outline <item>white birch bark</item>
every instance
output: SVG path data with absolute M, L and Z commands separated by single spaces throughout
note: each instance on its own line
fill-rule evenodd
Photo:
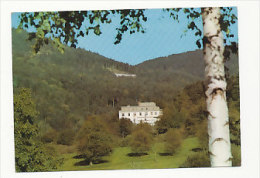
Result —
M 223 54 L 224 50 L 223 39 L 223 34 L 222 34 L 219 22 L 220 14 L 220 8 L 214 7 L 215 8 L 209 7 L 211 8 L 202 8 L 203 29 L 204 39 L 204 44 L 203 48 L 205 65 L 205 70 L 206 84 L 207 88 L 205 93 L 207 98 L 206 100 L 208 115 L 208 123 L 209 145 L 209 150 L 211 165 L 212 167 L 225 166 L 232 166 L 232 160 L 230 139 L 229 128 L 229 123 L 228 110 L 226 98 L 226 88 L 227 84 L 225 79 L 224 64 L 224 59 Z

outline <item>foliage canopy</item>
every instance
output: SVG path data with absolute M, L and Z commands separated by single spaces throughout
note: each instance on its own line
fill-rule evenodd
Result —
M 16 172 L 28 172 L 43 171 L 52 170 L 56 169 L 61 160 L 54 159 L 55 152 L 54 152 L 43 145 L 38 139 L 37 125 L 35 122 L 35 118 L 37 117 L 37 113 L 34 102 L 33 102 L 30 89 L 24 88 L 20 88 L 18 93 L 14 95 L 14 124 L 15 130 L 14 128 L 15 142 L 15 156 Z
M 101 35 L 101 25 L 106 23 L 107 24 L 111 23 L 115 16 L 119 16 L 120 20 L 119 25 L 116 29 L 117 33 L 114 44 L 120 43 L 124 33 L 128 32 L 131 34 L 138 32 L 145 33 L 145 30 L 142 25 L 149 19 L 145 15 L 145 9 L 124 9 L 122 10 L 103 10 L 81 11 L 69 11 L 47 12 L 26 12 L 21 14 L 19 28 L 26 29 L 31 28 L 35 30 L 35 32 L 30 32 L 28 39 L 30 40 L 35 39 L 35 43 L 33 46 L 34 52 L 37 53 L 44 44 L 48 44 L 51 40 L 61 52 L 64 52 L 64 44 L 76 48 L 78 41 L 78 37 L 84 37 L 88 35 L 90 31 L 97 35 Z M 202 30 L 199 25 L 194 22 L 194 20 L 201 17 L 201 8 L 169 8 L 163 10 L 168 12 L 170 17 L 172 17 L 175 21 L 179 22 L 179 17 L 182 12 L 187 19 L 187 29 L 194 31 L 194 36 L 196 36 L 196 45 L 201 48 L 206 39 L 203 38 Z M 235 35 L 230 33 L 230 26 L 235 23 L 237 19 L 236 15 L 232 11 L 233 7 L 223 7 L 221 10 L 222 14 L 220 18 L 221 29 L 226 35 L 225 43 Z M 230 55 L 230 51 L 237 52 L 237 43 L 231 42 L 232 45 L 226 48 L 224 55 L 228 59 Z

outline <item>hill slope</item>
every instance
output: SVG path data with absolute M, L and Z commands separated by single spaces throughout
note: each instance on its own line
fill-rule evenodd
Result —
M 165 103 L 173 101 L 174 97 L 178 91 L 187 85 L 203 79 L 204 67 L 201 50 L 168 56 L 147 61 L 135 66 L 131 66 L 82 49 L 65 48 L 65 53 L 61 54 L 51 44 L 44 46 L 38 54 L 34 55 L 31 52 L 31 48 L 32 42 L 26 40 L 28 34 L 24 31 L 18 32 L 13 29 L 12 38 L 13 60 L 13 79 L 15 92 L 18 87 L 24 87 L 31 88 L 37 107 L 40 113 L 39 121 L 47 123 L 53 128 L 58 130 L 68 128 L 73 128 L 88 115 L 114 113 L 117 115 L 118 109 L 123 105 L 134 104 L 138 101 L 155 101 L 160 107 L 164 107 Z M 135 78 L 116 77 L 113 73 L 111 69 L 125 73 L 134 73 L 138 76 Z M 229 63 L 234 74 L 237 69 L 237 61 L 234 55 Z
M 180 74 L 181 75 L 187 80 L 203 80 L 204 76 L 204 72 L 205 68 L 203 58 L 203 54 L 202 50 L 196 50 L 178 54 L 174 54 L 166 57 L 162 57 L 146 61 L 138 65 L 137 66 L 137 70 L 140 74 L 149 73 L 155 73 L 161 77 L 160 75 L 164 73 Z M 231 75 L 238 74 L 238 56 L 234 54 L 231 54 L 230 59 L 230 60 L 226 62 L 226 66 L 229 70 L 229 74 Z

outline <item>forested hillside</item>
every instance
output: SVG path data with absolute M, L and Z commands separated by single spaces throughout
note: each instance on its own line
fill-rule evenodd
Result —
M 146 61 L 142 63 L 137 65 L 137 70 L 140 75 L 146 75 L 149 73 L 152 77 L 163 78 L 163 79 L 172 76 L 180 82 L 179 86 L 183 87 L 183 84 L 193 82 L 197 80 L 204 80 L 204 70 L 205 70 L 203 58 L 203 54 L 202 50 L 195 50 L 197 51 L 192 51 L 178 54 L 174 54 L 166 57 L 162 57 Z M 231 53 L 230 58 L 226 63 L 227 70 L 230 75 L 238 75 L 238 62 L 237 55 Z M 173 80 L 175 79 L 170 79 Z
M 75 124 L 92 114 L 106 114 L 109 112 L 117 112 L 122 105 L 135 104 L 139 101 L 154 101 L 164 108 L 164 102 L 172 100 L 178 90 L 182 87 L 202 78 L 198 75 L 191 75 L 177 67 L 182 64 L 172 63 L 172 60 L 164 60 L 163 64 L 172 70 L 166 70 L 158 65 L 158 69 L 154 69 L 160 59 L 145 63 L 137 66 L 133 66 L 115 61 L 82 49 L 74 49 L 67 47 L 63 55 L 51 45 L 45 46 L 38 54 L 34 55 L 30 52 L 32 43 L 26 39 L 28 35 L 23 31 L 19 32 L 13 31 L 13 75 L 15 88 L 24 87 L 31 89 L 37 104 L 37 108 L 40 113 L 40 121 L 44 121 L 47 125 L 57 130 L 60 130 L 71 127 L 75 127 Z M 119 71 L 128 72 L 137 74 L 137 78 L 118 78 L 111 72 L 110 68 L 114 68 Z M 189 66 L 184 69 L 189 71 Z
M 121 123 L 118 119 L 118 111 L 122 105 L 135 105 L 139 101 L 153 101 L 163 109 L 164 115 L 152 130 L 148 132 L 155 135 L 166 134 L 169 130 L 174 129 L 181 135 L 180 140 L 191 136 L 199 138 L 200 144 L 199 149 L 204 150 L 207 144 L 205 102 L 203 85 L 201 81 L 203 80 L 204 66 L 202 58 L 202 51 L 194 51 L 150 60 L 134 66 L 112 60 L 100 55 L 81 49 L 77 49 L 66 47 L 63 55 L 54 47 L 50 44 L 41 48 L 39 53 L 33 55 L 31 48 L 32 42 L 27 40 L 27 34 L 23 31 L 17 32 L 14 28 L 12 32 L 13 74 L 14 94 L 19 94 L 20 88 L 27 88 L 31 91 L 32 99 L 35 104 L 37 112 L 34 117 L 39 130 L 38 138 L 44 143 L 53 144 L 55 149 L 60 145 L 69 145 L 73 147 L 71 152 L 82 151 L 79 153 L 85 152 L 85 145 L 77 145 L 80 143 L 84 144 L 84 135 L 93 134 L 97 137 L 105 138 L 106 142 L 105 148 L 109 151 L 100 154 L 105 155 L 112 151 L 114 147 L 129 145 L 133 144 L 130 138 L 140 134 L 139 128 L 131 129 L 127 128 L 132 124 L 126 123 Z M 238 146 L 240 145 L 239 113 L 239 95 L 238 72 L 238 63 L 237 56 L 232 55 L 231 60 L 227 62 L 227 66 L 230 76 L 227 94 L 229 98 L 229 102 L 231 121 L 232 142 Z M 133 73 L 137 75 L 137 78 L 116 77 L 111 69 L 125 73 Z M 128 137 L 122 139 L 122 129 L 128 129 Z M 239 165 L 240 156 L 235 158 L 239 160 L 235 163 Z M 171 139 L 170 135 L 166 138 Z M 205 130 L 199 129 L 205 127 Z

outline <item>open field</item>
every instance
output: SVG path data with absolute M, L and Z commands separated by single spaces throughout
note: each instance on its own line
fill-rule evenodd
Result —
M 75 164 L 79 163 L 85 159 L 78 159 L 72 158 L 77 155 L 74 153 L 68 154 L 64 154 L 64 163 L 57 171 L 65 171 L 72 170 L 70 171 L 85 170 L 98 170 L 121 169 L 149 169 L 172 168 L 177 168 L 186 160 L 187 156 L 193 152 L 192 149 L 198 147 L 199 143 L 197 138 L 193 137 L 192 138 L 188 138 L 184 140 L 181 146 L 173 156 L 162 156 L 159 154 L 163 148 L 163 143 L 156 143 L 151 150 L 148 155 L 137 157 L 131 157 L 126 154 L 131 153 L 131 149 L 128 147 L 122 147 L 116 148 L 110 156 L 106 156 L 102 159 L 104 163 L 89 165 L 75 166 Z

